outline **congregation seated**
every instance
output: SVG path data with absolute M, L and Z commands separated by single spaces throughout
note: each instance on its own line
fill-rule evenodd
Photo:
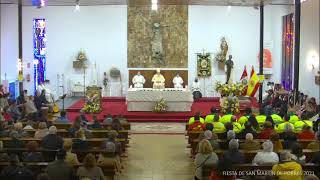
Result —
M 115 167 L 116 171 L 117 172 L 121 172 L 121 166 L 119 158 L 116 153 L 116 145 L 112 142 L 107 142 L 106 145 L 105 151 L 99 155 L 97 162 L 98 164 L 102 166 L 107 165 L 111 165 Z
M 315 138 L 315 133 L 311 130 L 312 128 L 310 126 L 306 125 L 304 125 L 302 129 L 302 133 L 301 131 L 298 135 L 298 139 L 309 139 L 311 140 Z
M 297 137 L 295 133 L 293 131 L 292 126 L 290 126 L 286 125 L 285 131 L 280 135 L 283 139 L 284 140 L 283 147 L 285 149 L 290 149 L 292 145 L 293 144 L 297 141 Z
M 190 118 L 188 124 L 191 125 L 196 124 L 194 123 L 200 124 L 198 123 L 204 124 L 205 122 L 205 120 L 200 116 L 200 112 L 196 112 L 194 116 Z
M 90 126 L 90 129 L 100 129 L 102 127 L 98 119 L 97 120 L 97 116 L 94 115 L 93 118 L 93 122 Z
M 65 162 L 71 166 L 79 165 L 79 160 L 78 162 L 77 154 L 73 153 L 72 152 L 72 140 L 68 139 L 65 139 L 64 141 L 63 148 L 66 152 Z
M 290 152 L 286 151 L 284 151 L 280 153 L 280 162 L 272 167 L 272 171 L 274 175 L 280 179 L 287 179 L 302 180 L 303 173 L 302 168 L 302 166 L 298 163 L 292 160 L 291 157 L 292 157 Z
M 279 162 L 279 158 L 277 154 L 278 153 L 273 152 L 273 143 L 271 141 L 267 141 L 262 144 L 263 149 L 262 151 L 257 153 L 254 158 L 252 162 L 252 163 L 257 165 L 268 164 L 275 164 Z
M 10 135 L 11 139 L 8 143 L 7 141 L 6 147 L 11 148 L 23 148 L 25 147 L 25 143 L 22 141 L 18 139 L 20 138 L 18 132 L 14 131 L 12 132 L 10 132 Z
M 220 117 L 218 113 L 219 113 L 219 110 L 214 107 L 213 106 L 210 110 L 211 113 L 209 114 L 205 117 L 205 121 L 203 122 L 208 123 L 213 123 L 216 116 L 218 116 L 219 120 L 220 118 Z
M 233 164 L 241 164 L 245 162 L 245 158 L 243 154 L 244 153 L 239 152 L 239 145 L 238 140 L 234 139 L 231 139 L 229 142 L 228 149 L 224 154 L 224 156 L 228 156 L 231 157 L 231 160 Z
M 105 180 L 105 178 L 103 172 L 101 168 L 97 166 L 97 163 L 94 155 L 90 154 L 87 154 L 84 159 L 81 167 L 79 167 L 76 173 L 76 175 L 79 179 L 88 178 L 94 180 Z
M 34 97 L 32 96 L 28 96 L 30 97 L 27 97 L 25 102 L 24 103 L 24 111 L 26 116 L 30 115 L 31 114 L 37 113 L 38 109 L 37 109 L 35 104 L 34 101 Z
M 275 132 L 272 127 L 272 123 L 270 121 L 266 121 L 263 125 L 263 129 L 260 133 L 259 135 L 259 139 L 270 139 L 271 134 Z
M 238 122 L 242 125 L 246 122 L 247 122 L 249 118 L 252 114 L 252 109 L 250 108 L 246 108 L 245 110 L 245 114 L 239 118 Z
M 63 139 L 59 136 L 57 134 L 57 128 L 55 126 L 51 126 L 49 129 L 49 134 L 44 137 L 43 138 L 41 142 L 41 146 L 46 149 L 56 150 L 57 149 L 61 149 L 63 145 Z
M 306 157 L 303 153 L 303 149 L 301 145 L 298 143 L 294 143 L 291 147 L 291 159 L 295 161 L 300 164 L 302 164 L 306 163 Z
M 17 104 L 15 100 L 11 100 L 9 103 L 9 106 L 6 111 L 15 122 L 18 120 L 20 120 L 22 117 L 22 115 L 17 106 Z
M 232 165 L 233 164 L 232 159 L 231 157 L 227 155 L 224 155 L 220 157 L 216 166 L 214 166 L 214 167 L 209 178 L 209 180 L 236 180 L 236 176 L 230 173 L 224 173 L 226 172 L 230 172 L 233 170 Z
M 244 129 L 239 133 L 238 133 L 237 137 L 240 139 L 245 139 L 245 137 L 247 133 L 251 133 L 253 136 L 255 140 L 258 136 L 258 135 L 254 129 L 253 128 L 251 122 L 250 123 L 249 121 L 244 124 Z
M 270 140 L 273 144 L 273 148 L 274 152 L 277 152 L 275 153 L 282 151 L 283 149 L 282 143 L 280 142 L 280 138 L 279 134 L 278 134 L 275 132 L 270 135 Z
M 246 134 L 246 137 L 245 142 L 241 143 L 240 145 L 240 149 L 251 151 L 249 150 L 259 150 L 261 147 L 259 142 L 255 141 L 252 134 L 251 133 L 247 133 L 249 134 Z
M 220 149 L 220 145 L 218 141 L 218 136 L 214 133 L 212 133 L 212 129 L 210 132 L 210 130 L 206 130 L 204 133 L 204 139 L 208 140 L 210 143 L 213 149 L 213 150 L 217 150 Z
M 18 122 L 13 125 L 13 129 L 11 130 L 10 134 L 12 133 L 16 133 L 16 137 L 20 138 L 25 137 L 29 136 L 28 135 L 28 134 L 23 128 L 23 124 L 20 122 Z
M 211 164 L 217 164 L 218 160 L 218 157 L 216 153 L 214 152 L 210 143 L 208 140 L 204 139 L 199 144 L 199 152 L 196 154 L 194 162 L 195 166 L 195 179 L 197 180 L 201 180 L 202 178 L 202 168 L 204 165 Z
M 75 137 L 75 133 L 80 130 L 81 126 L 81 118 L 79 115 L 75 120 L 72 125 L 68 130 L 69 137 Z
M 75 133 L 75 139 L 72 140 L 72 149 L 77 150 L 86 150 L 90 149 L 90 145 L 89 144 L 86 140 L 86 138 L 84 130 L 81 129 L 79 130 Z
M 319 151 L 320 149 L 320 132 L 318 129 L 318 131 L 315 135 L 315 141 L 308 144 L 307 149 L 309 149 Z
M 48 130 L 46 122 L 40 122 L 38 125 L 38 130 L 35 132 L 34 137 L 37 138 L 41 139 L 48 135 L 49 133 L 49 128 Z
M 33 127 L 35 123 L 33 123 L 35 122 L 31 120 L 27 120 L 26 124 L 23 128 L 23 130 L 30 130 L 35 129 Z
M 73 170 L 71 166 L 65 161 L 66 155 L 66 151 L 62 149 L 63 150 L 58 151 L 56 156 L 56 160 L 48 164 L 47 169 L 46 167 L 46 172 L 50 180 L 52 179 L 61 180 L 67 180 L 74 179 L 75 175 Z
M 14 179 L 21 180 L 34 180 L 34 176 L 31 170 L 21 164 L 17 155 L 13 154 L 12 154 L 9 161 L 9 166 L 5 167 L 1 172 L 0 179 L 3 180 L 16 180 Z
M 111 114 L 107 114 L 103 122 L 104 123 L 110 123 L 114 120 L 113 119 Z
M 38 143 L 35 141 L 31 141 L 26 144 L 26 146 L 28 151 L 27 152 L 23 152 L 22 155 L 22 160 L 25 162 L 40 162 L 44 161 L 44 159 L 41 153 L 42 152 L 36 152 L 36 151 L 38 148 Z
M 279 124 L 275 127 L 276 132 L 282 134 L 280 133 L 284 133 L 286 129 L 291 129 L 293 132 L 294 127 L 292 123 L 289 122 L 290 118 L 290 116 L 286 115 L 283 117 L 283 121 L 285 121 Z
M 116 139 L 118 135 L 119 134 L 115 131 L 110 131 L 107 136 L 107 138 L 102 144 L 102 148 L 104 149 L 108 148 L 106 146 L 109 142 L 114 143 L 116 148 L 115 153 L 118 158 L 120 158 L 121 154 L 123 153 L 122 148 L 122 144 L 120 142 L 116 141 Z
M 66 116 L 67 114 L 67 112 L 65 111 L 61 111 L 60 113 L 60 117 L 55 120 L 56 123 L 69 123 L 69 121 Z

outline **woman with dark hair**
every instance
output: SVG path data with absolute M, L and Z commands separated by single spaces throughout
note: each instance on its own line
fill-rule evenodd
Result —
M 123 129 L 119 119 L 117 118 L 113 119 L 113 120 L 111 124 L 111 128 L 112 130 L 116 130 L 118 132 Z
M 85 177 L 89 178 L 92 180 L 105 180 L 105 178 L 102 170 L 99 166 L 98 168 L 97 165 L 96 160 L 94 155 L 90 153 L 91 154 L 87 154 L 83 160 L 83 166 L 79 167 L 76 174 L 79 178 L 80 179 L 84 178 Z
M 249 133 L 253 134 L 254 139 L 258 138 L 258 135 L 255 130 L 254 131 L 251 124 L 248 120 L 244 125 L 244 128 L 242 132 L 237 135 L 238 136 L 237 138 L 241 139 L 245 139 L 246 134 Z
M 272 126 L 273 129 L 275 126 L 275 124 L 272 117 L 269 115 L 266 117 L 266 121 L 270 122 Z
M 231 157 L 227 155 L 222 155 L 224 156 L 221 156 L 215 168 L 213 169 L 209 178 L 209 180 L 234 180 L 236 179 L 236 175 L 231 173 L 225 173 L 228 172 L 233 172 L 232 165 L 232 161 Z
M 298 143 L 294 143 L 291 147 L 291 159 L 295 161 L 300 164 L 304 164 L 306 161 L 306 157 L 303 153 L 303 149 L 301 145 Z
M 81 126 L 81 121 L 82 123 L 81 119 L 82 119 L 79 115 L 73 123 L 71 127 L 71 128 L 68 129 L 69 137 L 75 137 L 75 132 L 76 134 L 77 130 L 78 132 Z

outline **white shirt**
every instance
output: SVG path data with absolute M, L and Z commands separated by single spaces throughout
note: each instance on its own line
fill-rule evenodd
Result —
M 135 75 L 132 80 L 133 85 L 134 83 L 134 88 L 143 88 L 143 86 L 145 82 L 145 78 L 141 75 Z
M 200 82 L 199 81 L 197 82 L 193 82 L 192 87 L 192 92 L 196 91 L 200 91 Z
M 252 162 L 254 164 L 275 164 L 279 162 L 279 158 L 277 154 L 278 153 L 272 152 L 258 152 L 254 158 Z
M 183 83 L 184 83 L 183 79 L 179 76 L 175 76 L 173 79 L 174 88 L 183 88 Z

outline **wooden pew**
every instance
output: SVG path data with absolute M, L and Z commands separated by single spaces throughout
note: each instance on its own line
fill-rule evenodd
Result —
M 84 140 L 87 141 L 91 147 L 99 147 L 99 149 L 102 145 L 102 143 L 107 139 L 105 138 L 90 138 L 92 139 L 88 139 Z M 26 143 L 28 143 L 30 141 L 35 141 L 40 144 L 42 140 L 43 139 L 33 138 L 20 138 L 18 139 Z M 115 139 L 122 144 L 123 151 L 125 151 L 126 144 L 126 140 L 124 139 Z M 0 138 L 0 141 L 3 141 L 4 145 L 5 148 L 6 146 L 6 145 L 10 140 L 11 142 L 12 138 Z M 71 139 L 71 140 L 75 138 L 63 138 L 66 139 Z
M 262 176 L 266 173 L 267 173 L 271 174 L 272 166 L 273 165 L 259 165 L 259 166 L 251 164 L 237 164 L 239 165 L 234 165 L 232 168 L 233 171 L 229 173 L 231 173 L 237 175 L 238 175 L 239 178 L 241 173 L 242 174 L 250 176 L 252 178 L 254 178 L 256 176 Z M 311 163 L 307 163 L 303 165 L 302 166 L 303 170 L 306 171 L 314 172 L 315 174 L 319 172 L 320 165 Z M 202 171 L 202 178 L 203 180 L 207 180 L 210 176 L 211 172 L 214 167 L 214 165 L 204 165 Z
M 314 140 L 298 140 L 297 142 L 301 144 L 303 149 L 306 149 L 309 143 L 314 142 Z M 191 144 L 190 148 L 194 151 L 196 150 L 199 142 L 199 139 L 195 139 L 191 141 L 190 146 Z M 227 141 L 225 140 L 223 140 L 219 139 L 218 141 L 220 145 L 220 148 L 223 149 L 227 149 L 228 147 Z M 257 142 L 261 142 L 259 143 L 261 144 L 267 140 L 264 139 L 256 139 Z M 240 144 L 246 141 L 244 140 L 239 140 L 239 144 Z M 284 141 L 282 140 L 279 141 L 282 143 L 284 143 Z
M 45 172 L 45 170 L 49 163 L 47 162 L 35 162 L 33 163 L 21 163 L 23 164 L 31 170 L 32 170 L 35 176 L 35 177 L 39 174 L 43 172 Z M 110 164 L 110 165 L 107 164 L 102 166 L 100 164 L 99 166 L 103 171 L 104 175 L 111 178 L 113 180 L 115 176 L 116 172 L 116 167 Z M 10 164 L 7 162 L 0 162 L 0 171 L 6 167 Z M 76 172 L 76 170 L 83 164 L 80 164 L 73 167 L 75 171 L 74 172 Z
M 114 131 L 112 130 L 98 129 L 100 130 L 90 130 L 94 138 L 106 138 L 109 132 Z M 62 137 L 67 138 L 69 137 L 69 133 L 67 129 L 58 129 L 57 132 L 58 135 Z M 120 130 L 119 133 L 121 137 L 127 140 L 129 135 L 129 130 Z M 31 137 L 34 137 L 34 135 L 37 130 L 38 129 L 27 129 L 29 130 L 24 130 L 28 132 Z
M 57 123 L 53 122 L 53 125 L 57 127 L 57 129 L 67 129 L 71 127 L 72 125 L 72 123 Z M 129 122 L 121 122 L 121 124 L 124 130 L 129 130 L 131 129 L 130 124 Z M 109 128 L 110 126 L 111 128 L 111 123 L 101 123 L 101 126 L 105 129 Z M 90 125 L 89 123 L 88 125 Z M 37 128 L 36 126 L 35 128 Z

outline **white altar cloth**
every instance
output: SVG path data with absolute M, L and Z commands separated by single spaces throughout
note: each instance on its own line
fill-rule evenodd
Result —
M 166 100 L 167 106 L 166 111 L 171 112 L 186 112 L 191 111 L 191 107 L 193 103 L 193 97 L 191 92 L 185 89 L 181 89 L 169 88 L 159 90 L 157 89 L 148 88 L 138 89 L 132 88 L 128 90 L 128 92 L 126 100 L 127 104 L 127 110 L 130 111 L 153 111 L 156 102 L 160 100 L 162 98 Z

